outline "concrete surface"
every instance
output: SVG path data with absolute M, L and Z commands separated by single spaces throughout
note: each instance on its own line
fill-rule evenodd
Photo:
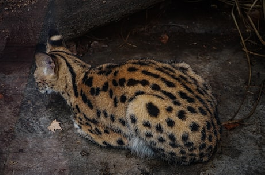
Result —
M 221 144 L 217 152 L 209 162 L 187 166 L 171 165 L 156 159 L 141 159 L 133 155 L 127 150 L 121 150 L 101 148 L 79 136 L 73 127 L 71 119 L 72 113 L 62 98 L 56 94 L 44 95 L 38 92 L 34 83 L 33 72 L 35 68 L 33 61 L 35 47 L 33 38 L 31 44 L 23 43 L 19 44 L 16 39 L 12 40 L 6 38 L 0 56 L 0 174 L 11 175 L 31 175 L 70 174 L 74 175 L 89 174 L 100 174 L 104 175 L 117 174 L 166 174 L 196 174 L 207 175 L 218 174 L 231 175 L 265 174 L 265 117 L 265 97 L 261 98 L 260 102 L 253 116 L 236 129 L 229 131 L 224 129 Z M 231 118 L 244 98 L 248 74 L 248 65 L 240 44 L 238 34 L 231 19 L 229 10 L 220 5 L 214 6 L 210 3 L 188 4 L 178 4 L 173 3 L 163 11 L 155 9 L 134 15 L 119 22 L 94 30 L 82 37 L 66 42 L 79 54 L 85 55 L 80 58 L 91 64 L 96 65 L 108 62 L 120 62 L 132 58 L 148 57 L 159 60 L 174 60 L 183 61 L 189 64 L 212 85 L 214 94 L 218 100 L 219 116 L 223 123 Z M 236 118 L 244 118 L 252 108 L 257 96 L 260 84 L 265 78 L 265 58 L 251 57 L 253 69 L 251 87 L 242 108 Z M 54 133 L 46 129 L 54 119 L 61 122 L 62 130 L 58 130 Z M 167 34 L 169 38 L 166 44 L 161 43 L 160 38 L 162 34 Z M 95 41 L 100 42 L 95 47 Z

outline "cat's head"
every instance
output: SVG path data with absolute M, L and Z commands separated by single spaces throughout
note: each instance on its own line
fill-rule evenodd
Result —
M 35 80 L 39 91 L 42 93 L 46 93 L 50 94 L 51 92 L 56 91 L 55 88 L 54 88 L 58 79 L 57 73 L 56 70 L 56 64 L 54 60 L 48 55 L 44 53 L 38 53 L 35 55 L 36 63 L 36 69 L 34 73 Z
M 46 47 L 43 51 L 43 49 L 42 45 L 37 46 L 37 50 L 38 52 L 38 48 L 43 52 L 37 53 L 36 53 L 35 57 L 36 69 L 34 73 L 35 80 L 39 91 L 42 93 L 48 93 L 48 94 L 54 91 L 56 92 L 57 91 L 55 86 L 58 79 L 58 68 L 59 66 L 56 60 L 56 58 L 52 58 L 48 53 L 52 52 L 53 51 L 65 51 L 69 52 L 67 48 L 65 46 L 62 35 L 60 35 L 58 31 L 53 29 L 51 29 L 48 34 L 48 38 L 47 40 Z M 47 53 L 43 53 L 44 50 Z

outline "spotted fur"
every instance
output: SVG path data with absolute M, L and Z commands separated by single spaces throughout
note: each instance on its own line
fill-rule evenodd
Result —
M 122 64 L 106 64 L 96 67 L 92 67 L 76 57 L 68 50 L 63 45 L 62 37 L 55 31 L 50 33 L 47 45 L 47 53 L 36 53 L 36 70 L 34 74 L 36 82 L 40 92 L 44 93 L 59 92 L 71 107 L 74 113 L 74 123 L 80 133 L 94 142 L 104 147 L 110 147 L 127 148 L 141 156 L 158 156 L 168 161 L 184 164 L 188 164 L 192 162 L 201 162 L 208 161 L 212 155 L 220 138 L 220 132 L 221 128 L 216 109 L 216 101 L 211 92 L 210 88 L 201 77 L 193 72 L 189 65 L 182 63 L 164 63 L 148 59 L 133 60 L 129 60 Z

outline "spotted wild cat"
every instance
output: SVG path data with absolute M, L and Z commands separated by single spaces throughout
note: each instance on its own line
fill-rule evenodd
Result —
M 36 82 L 40 92 L 44 93 L 59 92 L 71 107 L 75 115 L 73 120 L 75 125 L 80 133 L 94 142 L 104 147 L 113 147 L 126 148 L 140 156 L 157 156 L 167 161 L 183 164 L 188 164 L 192 162 L 203 162 L 209 160 L 213 153 L 220 138 L 221 125 L 217 115 L 216 105 L 216 101 L 211 92 L 210 88 L 201 77 L 193 72 L 189 65 L 182 63 L 165 63 L 152 60 L 151 59 L 129 60 L 122 64 L 104 64 L 97 67 L 92 67 L 79 59 L 75 56 L 64 46 L 62 37 L 56 30 L 51 30 L 48 39 L 46 53 L 36 53 L 36 70 L 34 74 Z

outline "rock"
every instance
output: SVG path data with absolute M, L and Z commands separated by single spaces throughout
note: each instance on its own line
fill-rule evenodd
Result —
M 75 37 L 83 35 L 91 29 L 96 27 L 101 26 L 109 22 L 116 21 L 120 19 L 125 16 L 143 9 L 145 9 L 156 3 L 163 1 L 164 0 L 109 0 L 105 1 L 91 0 L 75 0 L 77 1 L 69 0 L 54 0 L 50 1 L 47 7 L 47 13 L 43 29 L 41 33 L 40 41 L 46 41 L 47 30 L 51 28 L 56 28 L 64 35 L 65 39 L 69 39 Z
M 8 37 L 3 37 L 7 42 L 0 42 L 0 51 L 4 49 L 6 43 L 9 45 L 30 46 L 34 46 L 37 42 L 42 43 L 46 41 L 48 30 L 51 28 L 56 28 L 63 34 L 65 39 L 68 39 L 83 35 L 93 28 L 106 24 L 110 22 L 119 20 L 127 15 L 147 8 L 164 0 L 88 0 L 31 0 L 19 1 L 7 0 L 3 2 L 0 1 L 0 13 L 0 36 L 5 36 L 1 31 L 8 31 Z

